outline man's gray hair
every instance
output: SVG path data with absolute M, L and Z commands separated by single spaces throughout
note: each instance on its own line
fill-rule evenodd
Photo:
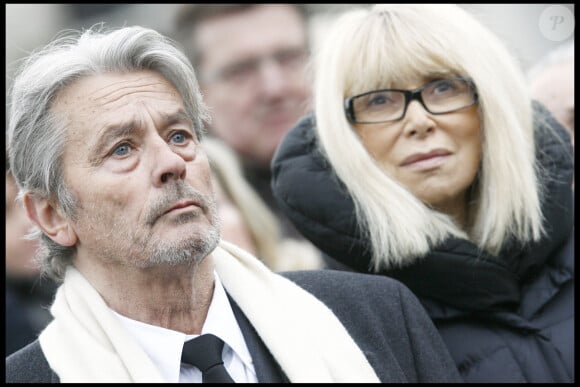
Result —
M 137 26 L 107 30 L 102 23 L 83 31 L 65 30 L 56 39 L 24 59 L 17 72 L 9 94 L 8 146 L 10 166 L 21 192 L 28 192 L 39 197 L 48 199 L 61 208 L 67 216 L 74 219 L 77 201 L 64 182 L 62 160 L 66 138 L 66 121 L 52 110 L 52 105 L 60 93 L 79 79 L 93 75 L 114 72 L 128 72 L 151 70 L 160 74 L 178 90 L 199 139 L 203 136 L 204 121 L 209 121 L 209 115 L 203 103 L 193 68 L 179 46 L 172 40 L 151 29 Z M 75 253 L 75 248 L 60 246 L 38 230 L 29 237 L 39 237 L 41 241 L 42 261 L 43 270 L 56 279 L 60 279 Z

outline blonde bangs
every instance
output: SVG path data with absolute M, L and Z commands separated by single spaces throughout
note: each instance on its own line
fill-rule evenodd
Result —
M 398 20 L 396 15 L 382 13 L 369 15 L 367 23 L 362 24 L 359 30 L 352 35 L 349 47 L 343 50 L 345 67 L 344 88 L 345 98 L 373 90 L 388 88 L 396 88 L 411 84 L 419 79 L 431 79 L 439 77 L 463 76 L 467 74 L 460 64 L 460 60 L 451 54 L 436 41 L 430 42 L 428 36 L 420 29 L 401 28 L 396 24 L 404 22 Z M 406 35 L 400 32 L 407 31 Z M 354 56 L 353 50 L 357 52 Z

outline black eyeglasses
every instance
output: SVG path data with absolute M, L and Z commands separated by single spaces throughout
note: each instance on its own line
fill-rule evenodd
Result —
M 478 99 L 477 93 L 474 83 L 469 79 L 459 77 L 432 81 L 421 87 L 414 90 L 392 89 L 385 89 L 368 92 L 348 98 L 344 102 L 345 113 L 349 121 L 353 123 L 364 124 L 382 123 L 400 120 L 405 116 L 408 105 L 413 100 L 418 100 L 428 113 L 435 114 L 444 114 L 454 112 L 476 104 Z

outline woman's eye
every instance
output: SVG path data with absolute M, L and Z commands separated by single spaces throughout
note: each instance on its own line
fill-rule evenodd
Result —
M 400 100 L 400 99 L 405 97 L 399 95 L 394 92 L 383 92 L 377 93 L 369 96 L 368 105 L 371 106 L 377 106 L 381 107 L 386 106 L 397 104 Z
M 383 96 L 377 96 L 379 97 L 374 97 L 370 102 L 371 105 L 378 105 L 387 103 L 387 99 Z
M 450 84 L 448 83 L 444 83 L 437 85 L 437 87 L 433 90 L 437 93 L 442 93 L 450 91 L 452 88 Z
M 130 145 L 126 143 L 123 143 L 118 146 L 113 150 L 112 154 L 116 156 L 123 156 L 127 155 L 130 151 L 131 149 Z

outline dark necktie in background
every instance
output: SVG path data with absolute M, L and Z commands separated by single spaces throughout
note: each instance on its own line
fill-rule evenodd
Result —
M 181 360 L 185 363 L 190 364 L 201 370 L 203 383 L 236 383 L 228 373 L 223 363 L 222 354 L 224 343 L 221 339 L 214 335 L 210 334 L 205 334 L 185 343 L 183 348 Z

